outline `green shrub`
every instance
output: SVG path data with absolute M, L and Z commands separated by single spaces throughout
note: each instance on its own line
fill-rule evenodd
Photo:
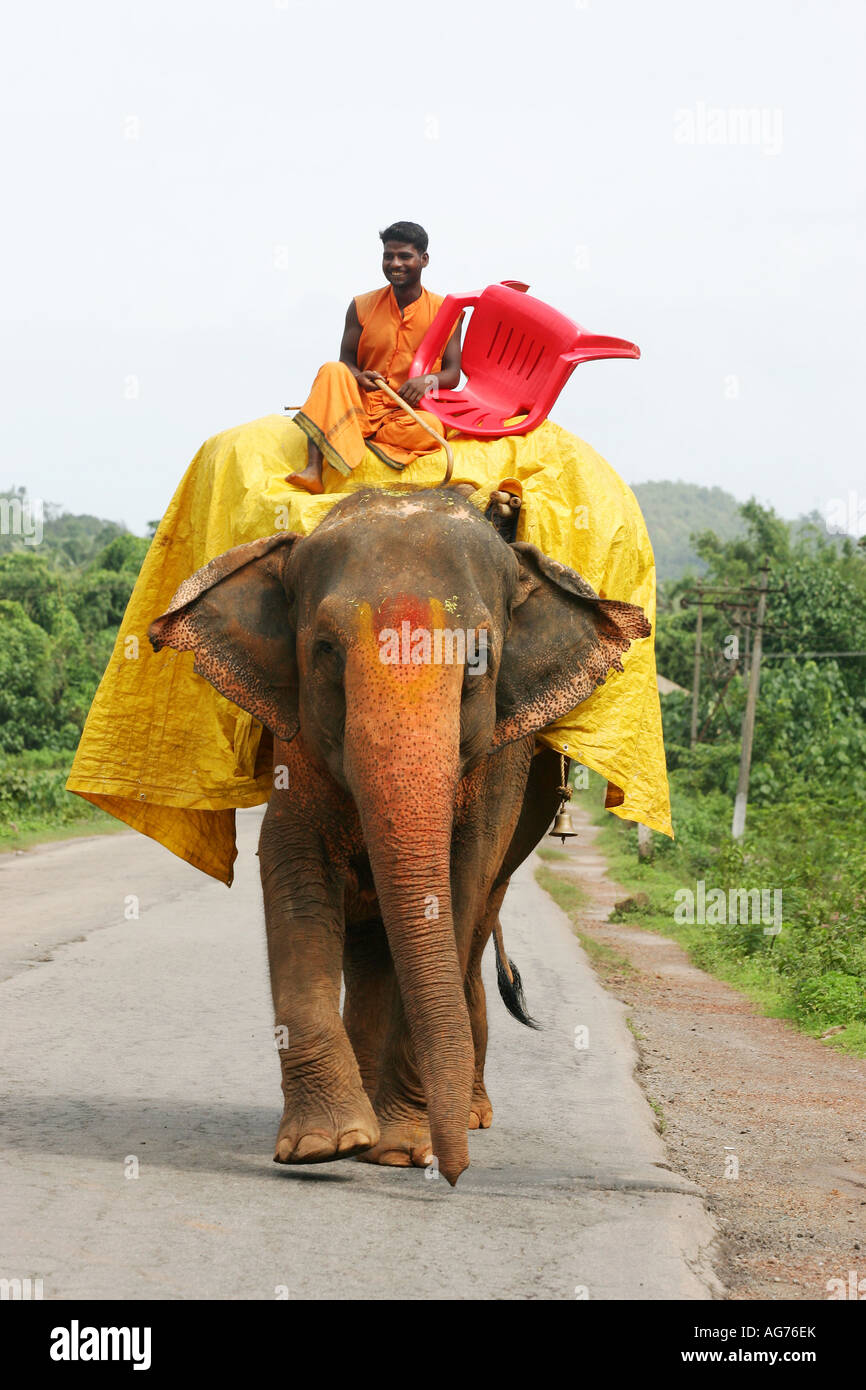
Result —
M 802 980 L 796 985 L 795 998 L 799 1016 L 829 1025 L 866 1020 L 866 977 L 859 979 L 839 971 L 830 971 L 821 977 Z

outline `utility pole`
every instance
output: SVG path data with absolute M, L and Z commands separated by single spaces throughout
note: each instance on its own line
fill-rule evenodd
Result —
M 747 611 L 743 632 L 743 679 L 748 680 L 750 673 L 750 646 L 751 628 Z
M 703 591 L 701 580 L 696 583 L 697 599 L 697 614 L 692 701 L 690 741 L 690 748 L 694 748 L 697 742 L 700 678 L 702 647 Z
M 745 828 L 753 739 L 759 688 L 762 645 L 762 632 L 765 619 L 769 564 L 765 557 L 760 574 L 759 595 L 751 646 L 751 658 L 747 698 L 742 727 L 742 740 L 739 773 L 732 825 L 732 839 L 742 839 Z

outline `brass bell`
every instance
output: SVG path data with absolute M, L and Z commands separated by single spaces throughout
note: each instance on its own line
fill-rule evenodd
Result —
M 571 799 L 572 793 L 569 783 L 569 772 L 571 759 L 560 751 L 560 785 L 557 789 L 560 797 L 560 805 L 552 828 L 548 833 L 549 837 L 559 837 L 564 845 L 566 838 L 577 837 L 578 832 L 573 828 L 570 813 L 567 809 L 567 803 Z
M 578 833 L 573 827 L 570 814 L 565 804 L 562 804 L 556 816 L 553 826 L 549 832 L 549 837 L 560 837 L 563 844 L 566 838 L 572 837 L 576 837 Z

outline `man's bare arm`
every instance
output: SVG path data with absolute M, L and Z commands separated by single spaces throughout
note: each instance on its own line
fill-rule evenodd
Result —
M 441 368 L 437 378 L 438 388 L 447 390 L 456 388 L 459 384 L 461 372 L 461 348 L 462 314 L 447 344 L 443 355 Z
M 346 316 L 344 330 L 340 348 L 339 361 L 347 366 L 362 390 L 369 391 L 376 389 L 373 373 L 360 370 L 357 363 L 357 352 L 362 330 L 354 299 L 350 303 Z
M 461 370 L 461 343 L 462 315 L 444 349 L 440 372 L 410 379 L 400 388 L 398 394 L 411 405 L 416 406 L 423 395 L 437 389 L 453 389 L 459 385 Z

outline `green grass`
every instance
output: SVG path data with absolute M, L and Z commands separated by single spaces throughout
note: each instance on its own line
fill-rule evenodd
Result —
M 587 954 L 594 968 L 608 981 L 612 978 L 633 975 L 635 969 L 625 957 L 606 944 L 598 941 L 580 930 L 580 913 L 587 903 L 588 895 L 581 885 L 571 876 L 559 870 L 553 870 L 543 865 L 536 870 L 535 879 L 571 920 L 580 944 Z M 568 859 L 572 856 L 559 854 L 558 858 Z
M 542 865 L 536 871 L 536 880 L 566 914 L 577 920 L 576 915 L 587 903 L 587 895 L 583 887 L 572 877 Z
M 56 824 L 46 823 L 41 826 L 37 823 L 17 832 L 11 830 L 6 826 L 0 826 L 0 854 L 11 853 L 33 847 L 37 845 L 102 834 L 112 834 L 130 830 L 129 826 L 94 806 L 94 815 Z
M 666 1127 L 666 1123 L 661 1104 L 647 1094 L 647 1099 L 655 1114 L 657 1126 L 659 1134 L 664 1134 Z
M 697 964 L 697 957 L 706 951 L 707 928 L 701 924 L 676 924 L 673 914 L 674 893 L 684 885 L 682 872 L 672 867 L 635 860 L 620 827 L 609 814 L 605 813 L 606 821 L 601 821 L 601 833 L 596 843 L 607 860 L 610 876 L 625 887 L 631 895 L 642 890 L 649 898 L 649 906 L 632 910 L 625 914 L 611 913 L 611 921 L 626 921 L 631 925 L 674 939 Z M 742 990 L 769 1016 L 794 1017 L 791 1009 L 785 1007 L 782 992 L 775 981 L 767 978 L 765 968 L 753 959 L 738 963 L 718 958 L 711 973 Z
M 649 905 L 619 916 L 633 926 L 668 936 L 682 946 L 693 963 L 742 992 L 761 1013 L 789 1021 L 816 1039 L 831 1026 L 843 1024 L 845 1030 L 822 1042 L 856 1056 L 866 1056 L 866 984 L 863 914 L 863 853 L 855 827 L 835 808 L 776 807 L 771 812 L 751 813 L 752 834 L 735 847 L 727 835 L 728 805 L 717 805 L 715 797 L 683 792 L 674 785 L 675 823 L 684 833 L 674 844 L 657 836 L 653 860 L 638 860 L 636 831 L 603 810 L 600 797 L 592 796 L 593 816 L 601 831 L 597 842 L 612 875 L 629 893 L 646 892 Z M 702 878 L 713 886 L 779 885 L 783 890 L 783 928 L 778 937 L 764 937 L 761 929 L 678 923 L 674 916 L 676 892 Z M 803 840 L 797 829 L 801 815 L 812 836 Z
M 637 973 L 629 960 L 609 946 L 578 930 L 576 934 L 581 945 L 587 954 L 593 966 L 605 979 L 628 977 Z
M 695 965 L 741 991 L 761 1013 L 787 1021 L 835 1049 L 858 1056 L 866 1056 L 866 857 L 856 821 L 835 805 L 792 804 L 750 812 L 750 834 L 735 846 L 728 836 L 730 807 L 725 797 L 677 785 L 676 773 L 672 779 L 677 842 L 655 837 L 653 858 L 638 860 L 636 829 L 603 811 L 601 779 L 595 779 L 587 801 L 601 832 L 596 843 L 606 859 L 611 877 L 623 885 L 627 895 L 646 894 L 647 904 L 610 917 L 675 940 Z M 765 936 L 761 926 L 726 926 L 676 921 L 676 894 L 686 886 L 694 890 L 698 878 L 715 887 L 779 886 L 783 896 L 782 930 L 778 936 Z M 571 919 L 584 949 L 606 983 L 634 969 L 618 952 L 580 931 L 580 916 L 587 895 L 574 877 L 563 871 L 568 854 L 545 847 L 536 879 Z M 820 1035 L 839 1024 L 844 1030 L 826 1039 Z
M 66 750 L 40 749 L 17 754 L 0 754 L 0 852 L 8 852 L 55 840 L 110 832 L 127 828 L 103 810 L 65 789 L 72 753 Z
M 861 1057 L 866 1056 L 866 1022 L 856 1021 L 847 1025 L 844 1033 L 836 1035 L 832 1038 L 822 1040 L 826 1043 L 844 1052 Z

